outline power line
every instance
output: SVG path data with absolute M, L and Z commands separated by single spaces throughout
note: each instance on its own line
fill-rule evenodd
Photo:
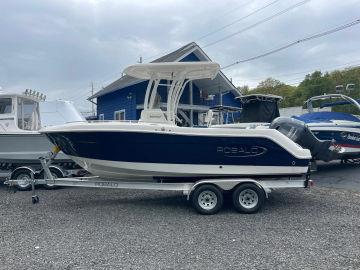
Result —
M 296 75 L 306 74 L 313 71 L 314 70 L 333 69 L 339 67 L 347 66 L 349 67 L 353 67 L 347 65 L 358 63 L 360 62 L 360 59 L 359 59 L 357 60 L 356 60 L 342 64 L 337 65 L 333 66 L 317 67 L 310 70 L 309 69 L 306 71 L 302 71 L 290 73 L 285 73 L 268 76 L 267 75 L 266 78 L 272 77 L 273 78 Z M 265 78 L 265 75 L 261 77 L 247 77 L 248 81 L 249 79 L 254 80 L 260 80 Z
M 221 27 L 200 37 L 196 39 L 198 41 L 203 39 L 227 28 L 257 13 L 278 2 L 282 0 L 276 0 L 263 6 L 257 9 L 242 17 L 233 21 L 232 22 Z
M 284 50 L 288 48 L 296 45 L 310 40 L 319 38 L 345 29 L 356 25 L 360 23 L 360 19 L 357 19 L 349 23 L 342 25 L 339 26 L 326 31 L 318 33 L 290 43 L 281 47 L 274 49 L 256 56 L 241 60 L 240 60 L 228 65 L 221 68 L 223 70 L 238 64 L 247 62 L 259 59 L 264 57 L 278 52 Z
M 79 91 L 74 95 L 66 97 L 65 98 L 69 100 L 72 100 L 76 98 L 81 95 L 81 96 L 85 94 L 86 92 L 86 94 L 90 92 L 89 91 L 88 89 L 83 89 Z
M 253 1 L 253 0 L 249 1 L 247 1 L 247 2 L 240 5 L 238 5 L 223 13 L 219 15 L 218 16 L 215 20 L 215 21 L 219 21 L 222 20 L 223 17 L 227 15 L 235 12 L 241 8 L 242 8 L 254 2 Z
M 71 98 L 69 98 L 70 100 L 75 101 L 79 100 L 79 99 L 89 95 L 91 92 L 91 90 L 87 90 L 86 92 L 81 94 L 80 96 L 79 93 Z
M 300 2 L 299 2 L 285 9 L 255 23 L 238 31 L 228 35 L 220 39 L 209 43 L 201 47 L 205 48 L 216 44 L 232 37 L 239 34 L 249 30 L 256 27 L 257 26 L 262 24 L 273 19 L 286 13 L 312 0 L 305 0 Z
M 259 8 L 240 18 L 231 22 L 231 23 L 224 25 L 221 27 L 204 35 L 194 39 L 195 42 L 203 39 L 218 32 L 243 20 L 251 16 L 280 1 L 282 0 L 277 0 L 272 2 L 271 2 Z M 176 49 L 175 47 L 174 49 L 165 51 L 166 52 L 159 53 L 155 55 L 148 57 L 147 57 L 142 60 L 147 60 L 161 55 L 169 53 Z M 304 2 L 309 1 L 311 0 L 307 0 Z M 239 8 L 238 6 L 237 10 Z

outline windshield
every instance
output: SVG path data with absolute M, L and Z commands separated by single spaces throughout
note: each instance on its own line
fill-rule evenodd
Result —
M 38 102 L 31 100 L 20 98 L 18 100 L 18 126 L 20 129 L 27 130 L 38 130 L 40 129 L 40 125 L 39 110 Z
M 12 99 L 10 98 L 0 98 L 0 114 L 8 114 L 12 112 Z

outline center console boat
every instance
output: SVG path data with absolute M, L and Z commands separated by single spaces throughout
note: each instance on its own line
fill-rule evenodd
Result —
M 212 79 L 219 73 L 219 64 L 211 62 L 183 62 L 181 63 L 155 63 L 134 65 L 125 69 L 124 73 L 133 77 L 149 81 L 145 96 L 144 107 L 139 121 L 120 121 L 78 122 L 44 128 L 39 132 L 45 135 L 68 156 L 83 168 L 96 176 L 89 178 L 54 179 L 48 171 L 47 165 L 51 163 L 51 158 L 42 164 L 49 179 L 43 180 L 47 183 L 66 186 L 164 190 L 182 191 L 191 201 L 197 211 L 203 214 L 214 214 L 222 207 L 224 194 L 231 193 L 234 207 L 240 212 L 253 213 L 259 210 L 271 189 L 277 188 L 303 188 L 311 186 L 312 182 L 309 178 L 310 151 L 305 149 L 277 130 L 268 128 L 260 129 L 206 128 L 177 127 L 177 111 L 180 98 L 187 84 L 193 80 Z M 163 85 L 164 81 L 168 81 L 167 110 L 160 110 L 156 104 L 157 91 L 159 84 Z M 33 203 L 37 202 L 39 198 L 33 194 Z M 16 183 L 9 180 L 9 184 Z
M 178 103 L 185 86 L 192 80 L 196 80 L 216 77 L 220 66 L 216 63 L 153 63 L 130 66 L 123 72 L 131 76 L 149 81 L 145 97 L 144 109 L 138 122 L 100 122 L 90 123 L 82 122 L 50 127 L 41 130 L 53 143 L 82 167 L 95 175 L 119 179 L 160 179 L 167 181 L 182 179 L 193 181 L 200 178 L 208 177 L 261 176 L 297 175 L 306 174 L 311 156 L 308 150 L 303 148 L 275 129 L 245 129 L 240 131 L 229 128 L 202 128 L 180 127 L 176 125 L 176 115 Z M 171 81 L 170 89 L 168 95 L 166 112 L 154 107 L 155 100 L 158 86 L 161 80 Z

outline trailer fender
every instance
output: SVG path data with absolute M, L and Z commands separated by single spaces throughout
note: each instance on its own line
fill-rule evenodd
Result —
M 49 167 L 50 171 L 51 169 L 59 171 L 62 175 L 64 178 L 65 174 L 65 171 L 59 166 L 54 165 L 50 165 Z
M 11 180 L 14 174 L 15 173 L 21 169 L 25 169 L 30 171 L 33 175 L 35 178 L 36 171 L 32 168 L 28 166 L 20 166 L 22 167 L 18 167 L 11 172 L 10 178 Z
M 51 170 L 55 170 L 61 174 L 61 178 L 66 176 L 65 170 L 61 167 L 56 165 L 50 165 L 49 168 L 50 172 Z M 40 175 L 46 176 L 45 175 L 44 169 L 40 169 L 42 170 L 39 172 L 39 176 Z

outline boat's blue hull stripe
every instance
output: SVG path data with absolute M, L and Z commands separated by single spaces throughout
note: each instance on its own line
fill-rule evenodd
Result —
M 360 151 L 360 133 L 356 132 L 338 131 L 334 131 L 328 130 L 330 131 L 324 130 L 326 131 L 320 130 L 316 130 L 316 128 L 313 128 L 312 131 L 317 138 L 321 140 L 330 140 L 334 139 L 335 140 L 337 144 L 343 145 L 347 147 L 359 148 L 359 153 Z
M 277 144 L 269 139 L 252 137 L 225 137 L 203 136 L 192 136 L 168 134 L 163 134 L 128 132 L 65 132 L 61 133 L 50 133 L 46 135 L 67 154 L 73 156 L 102 160 L 129 162 L 161 163 L 174 164 L 193 164 L 216 165 L 246 165 L 269 166 L 308 166 L 309 159 L 300 159 L 295 157 Z

